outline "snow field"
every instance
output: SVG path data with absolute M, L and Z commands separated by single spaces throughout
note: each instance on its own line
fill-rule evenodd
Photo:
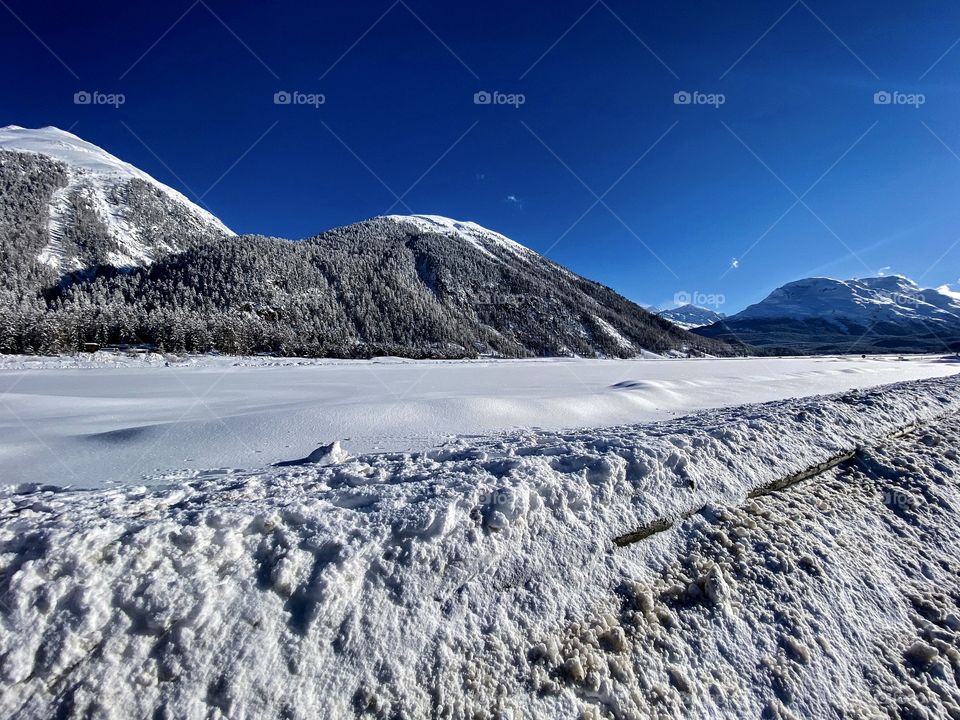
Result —
M 76 491 L 25 485 L 0 494 L 0 668 L 2 713 L 30 718 L 65 713 L 120 717 L 280 716 L 464 717 L 690 716 L 760 714 L 804 717 L 839 711 L 871 713 L 954 702 L 951 611 L 958 559 L 956 473 L 960 379 L 947 377 L 816 398 L 716 410 L 657 424 L 571 432 L 512 432 L 416 454 L 363 455 L 331 465 L 303 464 L 252 471 L 187 471 L 158 478 L 151 486 Z M 916 421 L 934 422 L 946 420 L 868 453 L 852 468 L 845 466 L 781 493 L 745 501 L 751 491 Z M 622 549 L 612 539 L 644 524 L 707 506 L 673 529 Z M 885 493 L 903 493 L 919 505 L 876 502 Z M 314 456 L 331 460 L 337 447 Z
M 338 440 L 353 455 L 379 451 L 426 451 L 455 437 L 484 435 L 522 427 L 555 430 L 663 420 L 704 409 L 846 390 L 955 373 L 960 366 L 936 357 L 831 358 L 647 360 L 406 361 L 386 358 L 370 361 L 341 361 L 268 358 L 137 356 L 104 353 L 60 358 L 0 357 L 0 432 L 6 440 L 0 450 L 0 484 L 35 482 L 84 487 L 131 482 L 184 468 L 254 468 L 305 457 L 317 447 Z

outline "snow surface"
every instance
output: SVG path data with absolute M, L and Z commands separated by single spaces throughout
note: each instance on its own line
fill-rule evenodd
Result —
M 56 192 L 51 205 L 50 242 L 41 255 L 42 261 L 58 267 L 64 256 L 59 244 L 67 195 L 79 192 L 89 199 L 123 248 L 123 254 L 114 253 L 110 259 L 113 264 L 120 266 L 150 262 L 151 256 L 140 240 L 138 232 L 109 200 L 113 189 L 133 179 L 138 179 L 149 183 L 186 209 L 204 225 L 228 235 L 234 235 L 218 218 L 189 200 L 185 196 L 132 165 L 117 158 L 101 148 L 70 133 L 54 127 L 32 129 L 11 125 L 0 128 L 0 150 L 37 153 L 67 164 L 68 186 Z
M 423 456 L 376 454 L 329 465 L 173 474 L 151 487 L 59 491 L 33 485 L 0 493 L 0 714 L 13 717 L 459 717 L 945 717 L 960 712 L 960 499 L 956 479 L 960 474 L 960 379 L 953 376 L 831 396 L 722 409 L 660 424 L 563 433 L 518 432 L 467 443 Z M 793 487 L 748 499 L 786 476 L 865 445 L 856 460 Z M 612 539 L 651 522 L 693 512 L 672 528 L 623 548 Z M 918 420 L 923 424 L 911 434 L 892 441 L 885 436 Z
M 491 257 L 498 258 L 490 252 L 491 248 L 500 249 L 505 249 L 519 257 L 524 257 L 530 254 L 534 254 L 532 250 L 501 234 L 486 228 L 472 221 L 461 221 L 441 216 L 416 214 L 418 215 L 389 215 L 384 218 L 396 222 L 402 222 L 414 225 L 421 231 L 455 236 L 468 242 L 483 253 Z
M 428 450 L 458 435 L 478 435 L 514 428 L 566 429 L 665 419 L 702 409 L 787 398 L 950 374 L 960 367 L 932 356 L 899 361 L 894 357 L 841 358 L 650 360 L 408 361 L 388 358 L 372 361 L 320 361 L 266 358 L 128 356 L 104 352 L 61 358 L 0 356 L 0 484 L 35 482 L 92 486 L 113 482 L 133 482 L 146 475 L 183 468 L 254 467 L 306 457 L 319 446 L 339 440 L 349 453 Z

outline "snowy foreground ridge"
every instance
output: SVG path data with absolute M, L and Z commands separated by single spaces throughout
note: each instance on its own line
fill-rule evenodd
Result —
M 717 410 L 665 423 L 562 434 L 510 434 L 423 455 L 370 455 L 326 466 L 307 465 L 169 476 L 161 487 L 75 491 L 23 487 L 0 494 L 0 715 L 30 718 L 57 716 L 150 717 L 701 717 L 957 716 L 960 711 L 960 495 L 956 484 L 960 471 L 960 379 L 951 376 L 823 397 Z M 851 460 L 788 488 L 770 489 L 780 479 L 859 448 Z M 613 539 L 691 511 L 687 520 L 621 547 Z

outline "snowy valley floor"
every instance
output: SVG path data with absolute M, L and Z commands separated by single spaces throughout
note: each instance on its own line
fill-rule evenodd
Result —
M 960 364 L 935 357 L 845 357 L 676 360 L 562 360 L 413 362 L 400 360 L 336 361 L 258 358 L 148 356 L 132 358 L 120 354 L 100 353 L 90 356 L 50 358 L 0 356 L 0 484 L 40 482 L 77 487 L 136 482 L 145 477 L 184 468 L 253 468 L 303 457 L 319 446 L 338 440 L 353 454 L 383 451 L 419 451 L 433 448 L 454 436 L 483 435 L 518 428 L 556 430 L 662 420 L 705 409 L 870 387 L 891 382 L 949 375 L 960 370 Z
M 711 410 L 659 423 L 565 432 L 519 431 L 464 441 L 424 454 L 370 454 L 332 464 L 166 474 L 143 486 L 78 490 L 23 485 L 0 496 L 0 715 L 23 717 L 653 717 L 960 717 L 960 378 L 949 376 L 811 398 Z M 783 479 L 840 456 L 848 459 L 821 473 L 782 488 Z M 614 540 L 644 528 L 660 530 L 621 547 Z

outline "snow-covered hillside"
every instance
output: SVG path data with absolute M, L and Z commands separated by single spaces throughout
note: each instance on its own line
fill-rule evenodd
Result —
M 575 274 L 504 235 L 468 221 L 461 221 L 434 215 L 390 215 L 329 231 L 311 240 L 322 247 L 350 249 L 352 258 L 360 256 L 372 246 L 385 247 L 380 255 L 392 255 L 398 246 L 412 262 L 404 262 L 403 277 L 374 278 L 374 282 L 404 287 L 411 285 L 410 270 L 415 270 L 418 291 L 429 293 L 430 302 L 440 304 L 443 313 L 453 320 L 463 317 L 472 324 L 478 321 L 493 330 L 483 342 L 501 352 L 518 354 L 509 344 L 516 343 L 525 349 L 519 354 L 635 357 L 649 353 L 732 354 L 732 349 L 721 345 L 705 346 L 695 337 L 659 320 L 639 306 L 606 287 Z
M 844 281 L 827 278 L 810 278 L 789 283 L 775 290 L 764 300 L 710 327 L 697 330 L 705 336 L 739 341 L 760 346 L 780 345 L 784 347 L 824 352 L 845 350 L 849 352 L 907 350 L 943 352 L 954 348 L 960 340 L 960 298 L 947 287 L 924 288 L 904 277 L 895 275 Z
M 30 485 L 0 493 L 0 713 L 27 719 L 58 716 L 173 717 L 948 717 L 960 710 L 960 492 L 955 481 L 960 474 L 960 380 L 949 377 L 832 396 L 713 411 L 663 424 L 560 433 L 525 431 L 478 440 L 423 455 L 383 455 L 248 471 L 215 470 L 167 475 L 154 486 L 70 492 Z M 810 466 L 843 459 L 836 467 L 785 488 Z
M 724 319 L 725 315 L 716 311 L 690 304 L 686 304 L 676 308 L 658 311 L 658 315 L 685 329 L 691 329 L 710 325 Z
M 65 183 L 56 188 L 48 200 L 48 242 L 39 255 L 42 261 L 61 271 L 81 269 L 91 264 L 103 262 L 119 267 L 149 263 L 161 253 L 179 249 L 182 238 L 170 237 L 176 229 L 182 237 L 191 234 L 232 235 L 231 231 L 217 218 L 176 191 L 135 167 L 71 133 L 52 127 L 32 129 L 11 125 L 0 129 L 0 152 L 40 155 L 62 164 Z M 98 242 L 106 248 L 91 248 L 86 234 L 101 235 Z M 0 168 L 8 173 L 15 171 L 4 162 Z M 82 223 L 84 231 L 78 232 L 77 225 Z
M 412 225 L 422 232 L 435 233 L 453 236 L 466 241 L 482 252 L 492 257 L 497 257 L 490 249 L 501 250 L 505 249 L 518 258 L 531 260 L 539 256 L 521 244 L 501 234 L 483 227 L 473 221 L 461 221 L 437 215 L 391 215 L 382 217 L 386 220 Z
M 478 225 L 437 218 L 394 216 L 374 218 L 328 231 L 301 241 L 245 236 L 193 244 L 184 251 L 161 258 L 149 268 L 117 276 L 112 274 L 72 284 L 51 314 L 75 336 L 81 321 L 80 336 L 101 343 L 151 343 L 171 352 L 219 350 L 230 354 L 273 353 L 304 356 L 367 357 L 390 355 L 441 358 L 485 356 L 525 357 L 538 356 L 636 357 L 647 354 L 732 355 L 734 348 L 690 334 L 655 316 L 605 286 L 579 276 L 536 253 Z M 95 316 L 85 310 L 92 304 L 102 311 Z

